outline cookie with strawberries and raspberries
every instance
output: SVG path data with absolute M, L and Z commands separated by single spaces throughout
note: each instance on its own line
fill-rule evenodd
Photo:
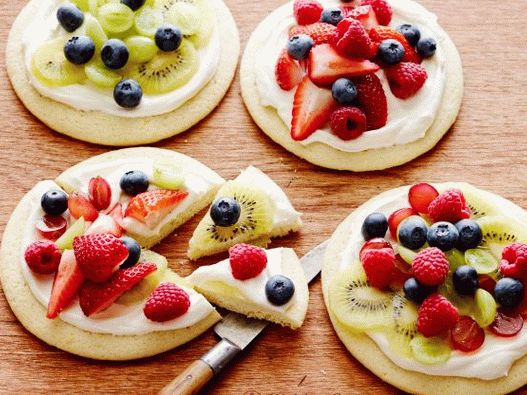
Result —
M 510 201 L 466 183 L 419 184 L 388 190 L 361 205 L 337 228 L 328 245 L 322 269 L 322 286 L 326 307 L 337 335 L 356 359 L 380 378 L 406 392 L 431 394 L 462 393 L 494 394 L 511 392 L 527 383 L 527 328 L 524 324 L 527 312 L 527 212 Z
M 384 169 L 405 163 L 432 149 L 453 124 L 460 109 L 463 92 L 462 64 L 456 46 L 438 23 L 436 16 L 412 0 L 366 0 L 347 2 L 336 0 L 294 0 L 280 7 L 265 18 L 252 34 L 242 59 L 241 72 L 242 95 L 248 110 L 259 127 L 275 141 L 294 154 L 320 166 L 340 170 L 363 171 Z

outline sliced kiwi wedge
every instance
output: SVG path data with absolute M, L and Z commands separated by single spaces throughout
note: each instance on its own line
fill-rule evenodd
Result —
M 423 364 L 433 365 L 446 362 L 450 357 L 451 353 L 451 349 L 445 340 L 437 337 L 425 337 L 421 335 L 417 335 L 411 340 L 410 345 L 414 359 Z
M 471 212 L 471 219 L 478 219 L 487 216 L 499 215 L 502 212 L 499 207 L 497 207 L 491 203 L 487 200 L 481 197 L 481 191 L 472 186 L 468 184 L 463 184 L 462 189 L 463 194 Z
M 395 352 L 406 357 L 411 358 L 412 356 L 410 345 L 410 343 L 414 337 L 418 334 L 417 327 L 417 320 L 418 314 L 416 305 L 405 297 L 404 293 L 401 291 L 393 294 L 392 304 L 393 308 L 392 325 L 384 331 L 391 349 Z
M 487 216 L 477 220 L 481 228 L 483 237 L 478 249 L 488 250 L 497 260 L 501 260 L 501 256 L 503 248 L 512 243 L 518 242 L 525 243 L 527 242 L 527 232 L 522 224 L 510 217 L 504 216 Z
M 111 88 L 113 89 L 116 85 L 122 78 L 119 74 L 106 67 L 100 60 L 94 60 L 85 65 L 85 72 L 88 79 L 97 86 L 103 88 Z

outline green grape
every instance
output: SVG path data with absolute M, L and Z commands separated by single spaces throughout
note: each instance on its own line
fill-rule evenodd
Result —
M 142 35 L 147 37 L 154 38 L 156 32 L 158 28 L 162 26 L 164 21 L 163 16 L 161 10 L 148 7 L 143 7 L 140 12 L 136 13 L 134 25 L 137 31 Z
M 476 292 L 475 297 L 475 301 L 476 307 L 474 310 L 474 318 L 477 322 L 480 327 L 485 328 L 494 322 L 496 316 L 497 310 L 497 305 L 492 295 L 487 291 L 479 287 Z
M 89 63 L 85 66 L 85 72 L 88 79 L 95 84 L 100 87 L 105 88 L 114 88 L 117 83 L 121 80 L 121 76 L 115 72 L 109 69 L 103 64 L 97 60 Z
M 73 4 L 74 4 L 80 9 L 85 12 L 89 11 L 89 1 L 87 0 L 71 0 Z
M 488 274 L 493 272 L 497 270 L 498 266 L 498 262 L 496 258 L 490 253 L 482 249 L 470 249 L 465 252 L 465 257 L 466 263 L 474 268 L 480 274 Z
M 132 27 L 134 19 L 134 12 L 130 8 L 123 4 L 119 3 L 108 3 L 99 8 L 97 17 L 104 30 L 109 33 L 119 33 L 127 31 Z
M 85 221 L 83 217 L 80 217 L 77 221 L 70 226 L 66 231 L 55 243 L 59 249 L 63 251 L 69 249 L 73 249 L 73 241 L 75 237 L 80 236 L 85 233 Z
M 92 38 L 98 51 L 101 49 L 104 44 L 108 39 L 108 38 L 102 27 L 97 19 L 90 14 L 85 15 L 84 27 L 86 35 Z
M 185 179 L 179 167 L 174 165 L 171 161 L 156 160 L 154 163 L 153 176 L 153 183 L 159 187 L 164 189 L 175 190 L 180 188 L 184 183 Z
M 178 27 L 182 32 L 184 36 L 196 34 L 200 30 L 201 24 L 201 17 L 199 9 L 191 3 L 177 2 L 171 6 L 166 15 L 166 20 L 170 23 Z
M 409 249 L 401 245 L 397 245 L 397 251 L 403 260 L 410 265 L 412 265 L 413 261 L 413 260 L 417 254 L 416 252 Z
M 147 37 L 141 36 L 131 36 L 124 40 L 126 44 L 130 53 L 129 62 L 134 63 L 140 63 L 147 62 L 154 58 L 157 53 L 158 49 L 153 39 Z
M 445 253 L 446 256 L 449 262 L 450 270 L 451 271 L 455 271 L 458 267 L 466 264 L 464 254 L 460 251 L 456 249 L 453 249 Z

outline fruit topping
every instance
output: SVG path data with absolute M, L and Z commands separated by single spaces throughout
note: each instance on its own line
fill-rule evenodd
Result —
M 478 323 L 468 316 L 461 316 L 457 323 L 451 331 L 451 339 L 453 347 L 458 350 L 465 352 L 469 352 L 477 350 L 483 344 L 485 337 L 484 331 L 478 324 Z
M 154 40 L 148 37 L 140 36 L 131 36 L 125 39 L 124 41 L 129 51 L 129 63 L 143 63 L 148 62 L 156 56 L 158 49 L 156 45 Z
M 479 285 L 479 280 L 477 271 L 473 267 L 466 265 L 461 265 L 455 269 L 452 276 L 453 284 L 457 293 L 461 295 L 474 295 Z
M 359 253 L 359 258 L 362 260 L 363 253 L 368 250 L 374 249 L 372 250 L 378 249 L 389 248 L 393 249 L 390 243 L 384 239 L 382 238 L 376 238 L 368 240 L 364 243 Z
M 79 292 L 79 301 L 81 309 L 86 316 L 91 316 L 105 310 L 109 307 L 124 293 L 143 280 L 147 276 L 156 270 L 156 265 L 152 263 L 142 263 L 133 267 L 116 272 L 108 281 L 103 283 L 87 282 L 82 286 Z
M 421 214 L 428 214 L 428 208 L 430 204 L 435 198 L 439 196 L 438 191 L 431 185 L 427 183 L 419 183 L 414 185 L 409 189 L 408 198 L 410 204 L 412 208 L 416 211 Z
M 391 236 L 395 239 L 397 238 L 397 230 L 402 221 L 411 216 L 417 215 L 418 214 L 414 209 L 410 208 L 402 208 L 395 211 L 389 216 L 388 220 L 389 228 Z
M 336 28 L 333 44 L 337 51 L 346 56 L 357 58 L 362 58 L 367 59 L 371 57 L 372 51 L 371 47 L 372 45 L 371 39 L 363 26 L 358 20 L 351 18 L 347 18 L 339 22 Z
M 364 251 L 361 255 L 361 259 L 362 265 L 369 283 L 374 287 L 380 289 L 384 289 L 391 283 L 394 270 L 394 265 L 396 258 L 392 248 L 384 248 L 382 249 L 371 249 Z
M 408 265 L 412 265 L 414 259 L 417 254 L 416 252 L 405 247 L 401 245 L 397 245 L 397 251 L 399 255 Z
M 496 284 L 496 280 L 490 276 L 485 274 L 482 274 L 478 276 L 479 280 L 479 286 L 480 288 L 485 290 L 491 294 L 491 296 L 494 292 L 494 289 Z
M 399 41 L 392 39 L 383 40 L 379 45 L 377 52 L 377 57 L 383 62 L 388 65 L 393 65 L 401 62 L 405 54 L 405 50 L 403 46 Z
M 457 241 L 458 241 L 459 235 L 457 228 L 451 223 L 442 221 L 443 222 L 436 222 L 432 224 L 428 231 L 427 236 L 427 241 L 431 247 L 436 247 L 445 252 L 453 249 Z
M 412 267 L 412 271 L 416 279 L 424 285 L 433 286 L 440 285 L 444 282 L 449 271 L 449 263 L 444 253 L 436 247 L 430 247 L 421 251 L 415 256 Z
M 379 24 L 384 25 L 389 25 L 391 21 L 393 12 L 392 9 L 386 0 L 363 0 L 360 2 L 360 6 L 365 6 L 370 5 L 374 11 Z
M 341 107 L 333 112 L 330 117 L 330 124 L 332 132 L 341 139 L 346 141 L 360 137 L 366 130 L 366 117 L 360 109 L 356 107 Z
M 90 37 L 86 36 L 75 36 L 67 41 L 64 47 L 64 54 L 67 60 L 76 65 L 80 65 L 88 63 L 93 57 L 95 53 L 95 45 L 93 41 Z
M 458 189 L 453 188 L 444 192 L 433 200 L 428 207 L 428 214 L 435 222 L 444 221 L 455 223 L 460 220 L 470 218 L 470 210 L 468 207 L 462 192 Z
M 60 190 L 50 190 L 42 195 L 41 200 L 41 206 L 45 213 L 52 216 L 58 216 L 64 213 L 68 207 L 68 197 L 66 193 Z
M 142 89 L 138 82 L 132 79 L 127 79 L 121 81 L 115 86 L 113 94 L 115 102 L 120 106 L 124 108 L 133 108 L 137 107 L 140 103 L 143 95 Z
M 504 276 L 520 279 L 527 277 L 527 244 L 519 243 L 512 243 L 504 248 L 502 252 L 502 257 L 500 266 L 499 270 Z
M 226 197 L 217 199 L 212 205 L 210 211 L 210 215 L 213 221 L 217 226 L 228 227 L 233 225 L 237 223 L 240 217 L 241 213 L 241 208 L 238 202 L 234 199 L 230 197 Z
M 285 48 L 281 54 L 276 65 L 275 70 L 275 74 L 276 80 L 281 89 L 288 91 L 294 88 L 301 82 L 305 75 L 305 71 L 304 70 L 297 61 L 290 57 Z
M 76 260 L 85 276 L 89 280 L 100 283 L 109 279 L 118 268 L 128 257 L 128 251 L 123 241 L 110 234 L 93 234 L 91 235 L 85 235 L 76 237 L 73 242 L 73 246 Z
M 112 195 L 111 187 L 105 179 L 101 177 L 94 177 L 90 179 L 88 188 L 89 194 L 89 200 L 97 210 L 105 210 L 110 206 Z
M 100 214 L 98 218 L 89 226 L 85 233 L 86 234 L 111 234 L 117 237 L 121 237 L 124 232 L 124 230 L 112 217 L 108 215 Z
M 152 190 L 138 194 L 131 199 L 125 211 L 125 217 L 131 217 L 145 224 L 150 228 L 154 228 L 156 226 L 182 201 L 188 196 L 188 192 L 184 191 L 156 190 Z
M 318 1 L 314 0 L 295 0 L 293 5 L 294 15 L 299 25 L 308 25 L 317 22 L 321 19 L 321 15 L 323 11 L 323 7 Z
M 116 84 L 120 81 L 122 77 L 116 72 L 109 69 L 98 59 L 92 61 L 85 65 L 84 70 L 88 79 L 96 85 L 103 88 L 114 88 Z
M 40 235 L 48 240 L 55 241 L 65 233 L 67 227 L 67 223 L 66 219 L 61 216 L 55 216 L 45 215 L 36 222 L 35 226 Z
M 405 281 L 403 288 L 404 293 L 407 298 L 417 304 L 421 304 L 427 297 L 435 291 L 435 288 L 433 287 L 426 286 L 420 283 L 416 279 L 412 277 Z
M 68 201 L 68 207 L 70 215 L 74 218 L 78 220 L 81 216 L 87 221 L 91 222 L 96 220 L 99 215 L 98 211 L 93 205 L 88 198 L 78 193 L 74 192 L 69 196 Z
M 173 163 L 171 160 L 155 160 L 153 167 L 153 176 L 152 183 L 162 189 L 167 189 L 172 190 L 181 189 L 185 182 L 185 177 L 181 168 Z
M 133 11 L 135 11 L 142 7 L 145 4 L 145 0 L 121 0 L 121 3 L 127 6 Z
M 135 196 L 148 190 L 150 184 L 148 176 L 144 172 L 137 170 L 127 171 L 121 178 L 120 181 L 120 187 L 127 195 L 131 196 Z
M 437 48 L 437 44 L 435 40 L 432 38 L 423 38 L 418 41 L 418 42 L 416 46 L 417 51 L 420 56 L 424 58 L 428 58 L 433 56 L 434 55 Z
M 141 247 L 138 242 L 134 239 L 130 237 L 122 237 L 121 239 L 125 245 L 128 251 L 128 258 L 120 265 L 120 269 L 125 269 L 133 266 L 138 263 L 141 255 Z
M 324 44 L 333 42 L 333 38 L 335 33 L 335 26 L 326 23 L 322 23 L 318 22 L 305 26 L 300 25 L 294 26 L 290 29 L 289 33 L 289 37 L 298 35 L 303 34 L 310 36 L 313 40 L 315 45 Z
M 335 26 L 344 18 L 342 9 L 335 7 L 333 7 L 331 8 L 324 9 L 321 15 L 321 22 L 327 23 Z
M 130 54 L 128 49 L 125 43 L 118 39 L 111 39 L 106 42 L 102 48 L 101 53 L 101 58 L 105 66 L 111 69 L 115 70 L 120 69 L 126 65 L 129 59 Z
M 497 312 L 497 306 L 496 302 L 491 294 L 485 290 L 480 288 L 476 291 L 474 300 L 475 302 L 475 307 L 473 310 L 473 314 L 474 318 L 480 327 L 485 328 L 492 324 L 494 322 Z
M 156 8 L 148 7 L 143 7 L 140 11 L 136 13 L 135 18 L 133 22 L 135 30 L 140 34 L 146 37 L 154 39 L 156 33 L 158 28 L 163 24 L 164 20 L 162 11 Z
M 171 52 L 177 50 L 182 43 L 183 35 L 180 29 L 174 26 L 169 24 L 165 24 L 157 29 L 155 36 L 155 42 L 159 49 L 164 52 Z
M 458 240 L 455 247 L 461 251 L 465 251 L 469 249 L 473 249 L 477 247 L 480 243 L 482 239 L 482 232 L 480 227 L 478 223 L 472 220 L 468 219 L 464 219 L 455 223 L 455 225 L 459 234 Z
M 421 59 L 413 47 L 408 42 L 404 36 L 399 32 L 395 30 L 390 27 L 382 26 L 377 26 L 370 30 L 369 31 L 369 35 L 374 44 L 373 46 L 375 50 L 374 53 L 377 53 L 377 48 L 383 40 L 393 39 L 399 42 L 404 48 L 404 55 L 402 59 L 403 62 L 421 63 Z
M 386 125 L 388 114 L 388 109 L 386 96 L 382 85 L 379 78 L 375 74 L 370 74 L 354 80 L 357 90 L 357 100 L 360 106 L 367 118 L 367 130 L 372 130 L 379 129 Z
M 340 78 L 335 81 L 332 86 L 332 95 L 337 103 L 344 106 L 353 104 L 357 96 L 357 90 L 354 83 L 349 79 L 344 78 Z
M 26 248 L 24 255 L 25 260 L 28 266 L 33 272 L 41 274 L 51 274 L 57 271 L 62 254 L 58 247 L 51 241 L 45 240 L 41 241 L 38 241 L 31 244 Z
M 63 251 L 65 250 L 69 250 L 73 249 L 73 242 L 74 238 L 83 234 L 84 234 L 86 226 L 84 218 L 80 217 L 79 219 L 72 224 L 60 238 L 56 240 L 55 244 Z
M 61 26 L 68 32 L 73 32 L 80 27 L 83 23 L 84 19 L 84 15 L 79 8 L 72 4 L 63 4 L 58 8 L 56 16 Z
M 101 6 L 97 12 L 97 18 L 105 31 L 109 33 L 120 33 L 128 31 L 132 26 L 134 22 L 134 13 L 130 8 L 123 4 L 114 2 L 110 2 Z
M 415 47 L 421 36 L 420 30 L 419 30 L 417 26 L 409 24 L 401 24 L 395 29 L 405 37 L 409 44 Z
M 504 248 L 513 243 L 527 243 L 527 233 L 524 228 L 524 225 L 520 223 L 508 216 L 487 216 L 478 220 L 478 223 L 481 228 L 482 234 L 482 239 L 477 249 L 484 250 L 489 255 L 493 256 L 498 261 L 503 259 L 502 254 Z
M 410 62 L 403 62 L 385 69 L 386 74 L 392 93 L 397 97 L 401 99 L 406 99 L 415 95 L 424 85 L 428 77 L 426 69 L 422 65 Z M 381 49 L 382 45 L 378 47 Z
M 451 350 L 447 343 L 443 339 L 435 337 L 426 337 L 417 335 L 410 341 L 410 345 L 413 356 L 418 362 L 429 365 L 434 365 L 444 363 L 450 358 Z
M 282 306 L 286 304 L 290 301 L 293 296 L 295 291 L 295 287 L 293 281 L 289 278 L 285 276 L 281 275 L 275 275 L 267 281 L 265 287 L 266 297 L 270 303 L 276 306 Z
M 398 242 L 402 244 L 405 247 L 411 250 L 417 250 L 424 246 L 427 240 L 428 228 L 427 224 L 421 217 L 417 216 L 411 216 L 406 219 L 402 221 L 398 228 L 397 235 Z
M 494 321 L 489 327 L 492 332 L 498 336 L 503 337 L 510 337 L 514 336 L 519 333 L 522 329 L 523 325 L 523 319 L 520 314 L 510 315 L 500 311 L 499 310 Z
M 426 298 L 419 308 L 418 312 L 417 327 L 419 332 L 426 337 L 438 336 L 453 328 L 459 320 L 459 314 L 457 308 L 443 296 L 437 293 L 431 295 Z
M 184 36 L 190 36 L 196 34 L 200 31 L 201 24 L 207 21 L 202 20 L 199 9 L 194 4 L 185 2 L 177 2 L 173 4 L 165 15 L 167 21 L 173 25 L 179 28 Z
M 481 249 L 472 249 L 465 251 L 465 260 L 467 264 L 471 266 L 480 274 L 488 274 L 492 273 L 496 271 L 498 267 L 498 261 L 492 254 L 485 250 Z
M 364 27 L 367 31 L 379 25 L 375 12 L 369 4 L 364 6 L 354 7 L 348 8 L 350 7 L 342 7 L 346 18 L 352 18 L 357 20 L 361 22 Z
M 261 249 L 261 248 L 246 244 L 237 244 L 229 249 L 229 260 L 233 277 L 239 280 L 245 280 L 253 278 L 259 275 L 267 266 L 267 256 L 265 250 Z
M 365 240 L 369 240 L 375 238 L 383 238 L 388 230 L 388 222 L 386 218 L 383 213 L 374 212 L 366 217 L 362 225 L 361 230 L 363 236 Z
M 524 295 L 524 288 L 523 283 L 516 279 L 506 277 L 501 279 L 497 281 L 494 291 L 494 295 L 496 302 L 504 308 L 508 309 L 512 309 L 518 306 L 522 302 Z
M 296 60 L 301 60 L 306 59 L 310 51 L 314 44 L 313 40 L 310 36 L 303 34 L 299 34 L 301 35 L 296 35 L 289 38 L 287 45 L 287 49 L 288 55 L 292 58 Z
M 191 304 L 189 295 L 181 288 L 174 284 L 166 282 L 159 285 L 147 299 L 144 309 L 144 313 L 147 318 L 153 321 L 159 322 L 163 322 L 175 319 L 185 314 L 188 310 Z

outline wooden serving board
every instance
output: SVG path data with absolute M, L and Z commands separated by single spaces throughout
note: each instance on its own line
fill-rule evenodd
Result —
M 493 1 L 423 0 L 424 5 L 436 14 L 461 51 L 466 81 L 463 107 L 456 125 L 435 149 L 407 165 L 386 171 L 357 174 L 324 170 L 304 162 L 275 144 L 255 126 L 242 104 L 238 77 L 217 111 L 188 132 L 154 145 L 181 151 L 196 158 L 228 178 L 235 177 L 241 169 L 252 164 L 267 172 L 287 192 L 296 208 L 304 213 L 305 226 L 300 234 L 275 242 L 273 246 L 292 246 L 301 255 L 329 237 L 337 225 L 354 209 L 368 199 L 384 190 L 419 181 L 445 181 L 464 180 L 497 193 L 527 208 L 527 140 L 525 132 L 527 121 L 527 50 L 527 0 L 497 3 Z M 218 379 L 208 389 L 208 393 L 257 395 L 278 394 L 325 394 L 394 393 L 396 389 L 382 382 L 348 354 L 334 333 L 323 304 L 319 278 L 311 287 L 311 299 L 305 326 L 296 332 L 272 326 Z M 217 342 L 211 331 L 183 347 L 149 359 L 126 363 L 104 363 L 76 357 L 48 346 L 26 331 L 17 321 L 2 294 L 0 300 L 0 393 L 154 393 Z M 52 179 L 65 169 L 79 161 L 110 149 L 73 140 L 49 130 L 25 109 L 12 91 L 4 67 L 0 67 L 0 178 L 3 186 L 0 198 L 0 233 L 21 197 L 39 180 Z M 241 31 L 242 48 L 259 21 L 284 0 L 244 1 L 227 0 Z M 198 222 L 196 218 L 167 239 L 156 251 L 166 255 L 179 274 L 187 275 L 197 266 L 184 259 L 190 234 Z M 0 62 L 2 66 L 6 40 L 11 25 L 25 0 L 0 0 Z

